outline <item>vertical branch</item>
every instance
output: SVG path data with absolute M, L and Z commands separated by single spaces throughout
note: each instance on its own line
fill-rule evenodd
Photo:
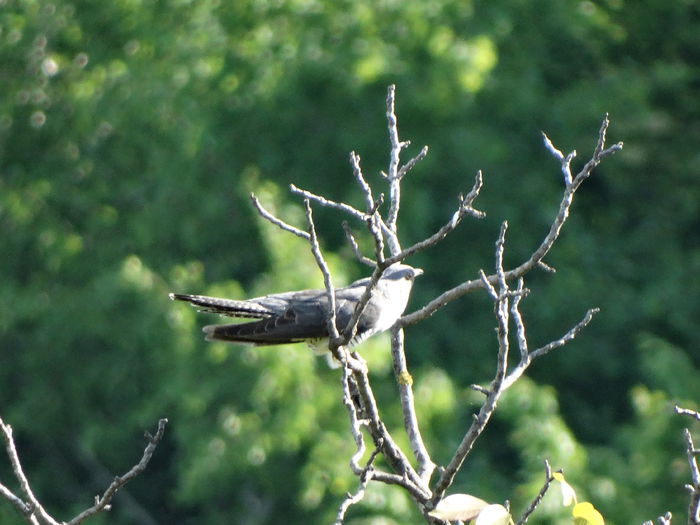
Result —
M 389 169 L 386 175 L 390 185 L 390 208 L 386 222 L 391 231 L 396 234 L 396 226 L 400 205 L 400 179 L 398 175 L 401 150 L 406 147 L 409 143 L 400 141 L 398 133 L 397 118 L 395 112 L 395 85 L 391 84 L 388 88 L 386 102 L 386 115 L 388 123 L 389 138 L 391 146 L 390 155 Z
M 390 159 L 388 172 L 385 176 L 389 183 L 390 189 L 389 193 L 390 199 L 390 206 L 386 222 L 389 232 L 387 236 L 387 241 L 392 255 L 398 254 L 401 250 L 397 235 L 397 220 L 400 206 L 401 190 L 400 186 L 401 180 L 399 173 L 400 153 L 410 142 L 400 142 L 398 133 L 397 118 L 395 112 L 395 85 L 391 84 L 388 88 L 386 102 L 386 114 L 391 148 L 390 153 Z
M 518 520 L 515 525 L 524 525 L 528 520 L 530 516 L 539 505 L 547 492 L 554 478 L 553 477 L 551 467 L 547 459 L 544 461 L 545 467 L 545 482 L 537 495 L 530 504 L 523 514 Z
M 499 391 L 506 376 L 507 371 L 509 347 L 508 332 L 509 316 L 509 290 L 503 266 L 503 258 L 505 243 L 505 235 L 508 225 L 507 221 L 503 221 L 496 245 L 496 271 L 498 286 L 498 293 L 495 307 L 496 315 L 498 322 L 498 333 L 499 349 L 497 361 L 497 372 L 491 387 L 492 391 Z
M 392 331 L 392 359 L 400 397 L 405 430 L 418 465 L 418 473 L 421 480 L 426 486 L 434 470 L 435 466 L 430 457 L 421 435 L 415 410 L 414 397 L 412 389 L 412 377 L 408 371 L 404 347 L 404 335 L 403 330 L 398 323 Z M 404 166 L 400 166 L 400 153 L 410 142 L 401 142 L 399 138 L 397 120 L 395 109 L 395 85 L 390 85 L 387 90 L 386 111 L 389 137 L 391 149 L 389 167 L 385 177 L 388 181 L 390 186 L 390 206 L 386 222 L 389 232 L 386 236 L 391 255 L 395 256 L 401 252 L 401 248 L 397 233 L 397 220 L 400 207 L 401 190 L 400 186 L 402 178 L 411 168 L 427 154 L 427 147 L 424 147 L 418 155 Z M 370 228 L 376 240 L 376 229 Z
M 322 255 L 315 229 L 312 211 L 309 199 L 305 197 L 304 203 L 307 221 L 309 229 L 309 241 L 312 253 L 323 275 L 325 287 L 327 293 L 329 308 L 327 323 L 327 327 L 331 343 L 329 348 L 335 355 L 337 348 L 331 349 L 340 337 L 336 324 L 336 303 L 334 286 L 331 278 L 330 271 Z
M 45 523 L 51 525 L 59 525 L 59 523 L 50 516 L 36 497 L 24 472 L 16 449 L 11 426 L 5 423 L 0 418 L 0 427 L 5 443 L 6 452 L 9 458 L 13 472 L 28 503 L 23 503 L 23 508 L 19 505 L 20 499 L 16 497 L 11 499 L 24 515 L 31 522 L 38 522 L 38 517 Z
M 452 483 L 457 473 L 479 437 L 484 430 L 497 405 L 498 400 L 503 391 L 502 385 L 506 376 L 509 346 L 508 337 L 509 312 L 508 308 L 509 300 L 509 291 L 503 266 L 503 257 L 507 224 L 504 220 L 502 224 L 496 246 L 495 262 L 498 290 L 491 284 L 483 269 L 480 273 L 485 288 L 495 303 L 494 310 L 497 320 L 498 355 L 495 376 L 488 389 L 479 389 L 486 394 L 486 399 L 467 432 L 463 438 L 449 463 L 442 473 L 435 487 L 432 500 L 434 504 L 438 502 Z
M 691 476 L 692 484 L 687 485 L 690 495 L 690 499 L 688 507 L 688 525 L 696 525 L 700 524 L 700 470 L 698 466 L 697 457 L 700 452 L 694 445 L 689 429 L 684 429 L 684 435 L 686 442 L 687 457 L 691 472 Z
M 397 380 L 404 421 L 404 427 L 407 433 L 413 454 L 417 461 L 418 467 L 418 474 L 427 486 L 435 467 L 425 446 L 419 427 L 416 413 L 412 388 L 413 379 L 407 368 L 405 355 L 403 351 L 404 331 L 396 325 L 392 331 L 392 353 L 395 376 Z

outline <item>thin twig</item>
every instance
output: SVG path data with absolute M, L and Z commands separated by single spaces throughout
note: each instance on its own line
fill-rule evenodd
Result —
M 596 314 L 600 312 L 600 308 L 592 308 L 587 311 L 583 319 L 561 337 L 529 353 L 531 359 L 534 359 L 543 355 L 554 349 L 564 345 L 575 338 L 582 329 L 588 325 Z
M 145 434 L 149 442 L 139 462 L 131 468 L 128 472 L 121 476 L 116 476 L 113 481 L 105 491 L 101 497 L 96 497 L 95 505 L 87 509 L 71 520 L 65 525 L 76 525 L 88 518 L 102 511 L 107 509 L 112 499 L 119 489 L 131 481 L 145 470 L 157 446 L 161 441 L 165 431 L 165 427 L 168 421 L 167 419 L 163 418 L 159 420 L 156 433 L 153 437 L 148 433 Z
M 507 223 L 503 222 L 496 244 L 495 266 L 498 279 L 498 289 L 490 288 L 494 305 L 494 311 L 497 319 L 498 327 L 497 331 L 498 349 L 497 370 L 483 404 L 449 462 L 442 472 L 433 491 L 432 503 L 437 504 L 443 497 L 445 492 L 450 486 L 463 463 L 471 451 L 478 437 L 482 434 L 496 407 L 499 398 L 502 392 L 502 385 L 506 375 L 509 345 L 508 338 L 508 324 L 509 314 L 508 307 L 509 297 L 507 283 L 503 269 L 503 256 Z M 485 278 L 485 273 L 481 273 Z
M 368 210 L 373 206 L 374 200 L 373 193 L 370 185 L 366 181 L 363 175 L 360 163 L 361 160 L 359 155 L 354 151 L 350 153 L 350 162 L 353 169 L 353 173 L 362 191 L 365 198 L 366 206 Z
M 265 209 L 254 194 L 251 194 L 250 198 L 255 208 L 262 217 L 280 228 L 308 241 L 309 239 L 309 234 L 281 220 Z
M 686 452 L 691 474 L 692 485 L 686 485 L 690 493 L 690 498 L 688 508 L 688 525 L 696 525 L 700 523 L 700 469 L 697 460 L 698 451 L 695 447 L 690 432 L 687 428 L 683 430 L 686 443 Z
M 496 273 L 498 280 L 498 297 L 495 303 L 495 311 L 498 323 L 497 331 L 499 344 L 498 348 L 497 367 L 497 372 L 492 384 L 492 391 L 496 392 L 500 391 L 502 383 L 506 376 L 508 363 L 508 356 L 510 347 L 508 334 L 509 316 L 509 290 L 503 267 L 503 260 L 505 245 L 505 236 L 508 225 L 507 221 L 503 221 L 496 244 L 496 252 L 495 261 Z
M 418 162 L 422 160 L 427 156 L 428 151 L 428 147 L 426 144 L 416 156 L 412 158 L 405 164 L 400 167 L 397 173 L 397 177 L 400 179 L 404 177 Z
M 583 328 L 585 328 L 592 320 L 595 314 L 599 312 L 598 308 L 588 309 L 583 319 L 559 338 L 541 347 L 526 354 L 522 354 L 521 348 L 521 360 L 510 372 L 502 384 L 502 389 L 505 390 L 509 388 L 522 376 L 533 360 L 546 354 L 552 350 L 563 346 L 575 338 Z M 517 310 L 517 317 L 520 318 L 520 314 Z M 528 345 L 525 339 L 523 344 Z M 523 338 L 525 335 L 523 328 Z M 521 318 L 519 322 L 523 323 Z M 516 327 L 518 321 L 516 319 Z
M 48 514 L 34 494 L 29 482 L 23 470 L 16 448 L 13 437 L 11 425 L 5 424 L 0 418 L 0 431 L 2 432 L 5 443 L 7 455 L 9 457 L 13 472 L 20 485 L 21 490 L 27 500 L 19 505 L 20 498 L 16 497 L 10 499 L 29 521 L 33 523 L 40 519 L 45 523 L 52 525 L 60 525 L 57 521 Z
M 351 152 L 350 159 L 354 174 L 365 196 L 367 211 L 365 221 L 369 231 L 375 242 L 375 257 L 378 262 L 382 263 L 384 259 L 384 235 L 388 239 L 395 237 L 395 234 L 382 218 L 378 210 L 385 198 L 382 193 L 378 199 L 374 199 L 372 189 L 363 176 L 360 164 L 360 157 L 355 152 Z
M 357 409 L 352 397 L 351 379 L 352 375 L 352 371 L 348 366 L 343 366 L 341 381 L 343 394 L 342 401 L 348 412 L 351 425 L 351 431 L 357 449 L 350 459 L 350 464 L 351 468 L 356 475 L 362 474 L 362 467 L 359 466 L 359 461 L 364 454 L 366 449 L 364 438 L 362 434 L 362 425 L 367 423 L 358 417 Z
M 375 398 L 366 372 L 362 373 L 355 372 L 353 376 L 357 380 L 358 391 L 363 401 L 363 407 L 368 422 L 367 426 L 376 443 L 380 438 L 382 451 L 387 462 L 396 473 L 403 477 L 414 486 L 421 496 L 420 502 L 426 502 L 429 498 L 429 492 L 422 485 L 422 481 L 402 451 L 395 442 L 381 420 Z
M 0 419 L 0 431 L 4 437 L 6 451 L 11 463 L 13 472 L 27 501 L 25 502 L 0 483 L 0 495 L 11 502 L 23 515 L 28 522 L 33 525 L 59 525 L 58 521 L 48 514 L 34 494 L 22 467 L 15 445 L 12 432 L 12 428 Z M 140 461 L 122 476 L 116 476 L 102 495 L 95 498 L 95 504 L 67 522 L 59 522 L 63 525 L 76 525 L 96 514 L 109 509 L 111 501 L 117 491 L 144 471 L 164 433 L 167 419 L 160 419 L 155 437 L 146 433 L 149 443 L 146 447 Z
M 360 480 L 359 486 L 355 494 L 347 494 L 346 499 L 341 504 L 337 513 L 336 518 L 335 525 L 341 525 L 348 509 L 352 505 L 357 503 L 363 499 L 368 482 L 373 478 L 373 463 L 380 450 L 378 446 L 372 453 L 365 466 L 359 476 Z
M 527 260 L 517 267 L 504 273 L 507 280 L 518 279 L 539 265 L 559 237 L 562 227 L 567 220 L 574 195 L 584 180 L 588 178 L 595 167 L 599 164 L 601 160 L 621 150 L 623 146 L 622 141 L 606 149 L 605 144 L 605 135 L 609 122 L 606 116 L 601 126 L 597 143 L 592 157 L 566 187 L 560 203 L 559 210 L 547 234 L 538 247 Z M 443 293 L 418 310 L 402 317 L 400 321 L 403 327 L 414 324 L 430 316 L 448 303 L 484 286 L 482 279 L 474 279 L 463 283 Z M 488 282 L 495 283 L 497 279 L 496 275 L 489 275 Z M 554 155 L 559 159 L 561 155 Z
M 353 252 L 358 260 L 359 261 L 364 264 L 373 267 L 376 265 L 375 261 L 363 255 L 361 252 L 358 244 L 347 221 L 343 221 L 342 226 L 346 235 L 346 238 Z
M 336 355 L 338 347 L 344 343 L 337 344 L 340 337 L 336 323 L 336 304 L 335 291 L 334 287 L 328 266 L 321 252 L 314 224 L 312 210 L 310 203 L 309 198 L 305 198 L 304 203 L 307 222 L 309 229 L 309 241 L 312 253 L 323 276 L 325 287 L 327 294 L 329 308 L 327 322 L 327 329 L 329 334 L 330 340 L 329 348 L 335 357 L 341 357 Z
M 484 218 L 486 214 L 472 207 L 473 201 L 478 195 L 483 183 L 482 174 L 480 170 L 476 176 L 475 182 L 471 191 L 465 196 L 460 196 L 459 206 L 447 223 L 431 236 L 423 240 L 418 242 L 387 259 L 387 264 L 392 264 L 403 260 L 419 252 L 435 246 L 457 227 L 461 221 L 467 214 L 479 218 Z
M 389 169 L 385 177 L 388 180 L 390 188 L 389 194 L 390 198 L 390 205 L 386 221 L 389 232 L 387 238 L 391 254 L 395 255 L 401 251 L 397 235 L 397 220 L 400 207 L 401 193 L 401 179 L 399 176 L 400 152 L 411 143 L 407 141 L 403 142 L 399 140 L 397 121 L 395 110 L 395 85 L 390 85 L 387 90 L 386 105 L 386 114 L 391 148 L 390 155 Z
M 516 525 L 524 525 L 528 520 L 530 516 L 539 505 L 548 490 L 553 479 L 550 463 L 545 459 L 544 463 L 545 465 L 545 481 L 537 496 L 532 501 L 516 523 Z
M 362 221 L 367 221 L 368 215 L 345 203 L 333 201 L 305 190 L 299 188 L 293 184 L 290 184 L 290 190 L 294 193 L 300 195 L 305 199 L 312 200 L 323 206 L 337 209 L 354 217 Z
M 676 405 L 675 404 L 674 409 L 674 410 L 677 414 L 690 416 L 691 417 L 699 421 L 700 421 L 700 413 L 697 411 L 691 409 L 681 408 L 680 406 Z
M 524 287 L 524 278 L 519 278 L 517 288 L 518 295 L 514 296 L 511 305 L 511 317 L 513 318 L 516 328 L 516 334 L 521 357 L 521 361 L 525 361 L 529 360 L 528 342 L 527 341 L 525 326 L 522 316 L 519 309 L 520 302 L 527 293 L 527 291 Z
M 404 333 L 400 327 L 395 326 L 392 331 L 392 354 L 395 376 L 398 386 L 405 428 L 413 454 L 416 459 L 418 467 L 418 473 L 426 487 L 436 466 L 430 457 L 421 434 L 415 409 L 414 398 L 412 387 L 412 379 L 407 367 L 405 352 L 402 351 L 404 347 Z

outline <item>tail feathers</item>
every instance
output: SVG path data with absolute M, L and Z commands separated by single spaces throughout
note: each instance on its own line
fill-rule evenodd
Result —
M 221 341 L 245 343 L 261 346 L 295 343 L 302 341 L 303 338 L 290 337 L 289 335 L 276 335 L 268 333 L 261 329 L 262 325 L 265 321 L 257 321 L 248 323 L 224 325 L 208 325 L 202 328 L 207 341 Z
M 169 296 L 171 300 L 178 300 L 188 302 L 202 311 L 216 313 L 232 317 L 243 318 L 253 318 L 257 319 L 266 318 L 275 315 L 274 312 L 254 302 L 233 300 L 200 295 L 181 294 L 171 293 Z

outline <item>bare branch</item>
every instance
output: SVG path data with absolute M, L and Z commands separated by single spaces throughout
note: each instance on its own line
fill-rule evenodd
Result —
M 545 146 L 561 163 L 561 167 L 564 178 L 565 184 L 568 187 L 572 182 L 573 177 L 571 171 L 571 162 L 576 156 L 576 152 L 575 150 L 565 156 L 564 156 L 562 152 L 555 147 L 547 135 L 542 131 Z
M 444 225 L 434 234 L 422 241 L 418 242 L 387 259 L 387 264 L 392 264 L 403 260 L 410 256 L 434 246 L 442 240 L 457 227 L 465 215 L 471 215 L 478 218 L 482 218 L 486 215 L 482 212 L 473 208 L 472 203 L 478 195 L 483 183 L 481 170 L 476 175 L 475 183 L 471 191 L 466 196 L 460 196 L 459 206 L 449 221 Z
M 495 305 L 495 312 L 498 323 L 498 327 L 497 331 L 499 344 L 498 348 L 497 367 L 497 372 L 492 384 L 492 391 L 496 392 L 500 391 L 502 382 L 505 378 L 507 371 L 509 347 L 508 329 L 509 321 L 509 298 L 508 294 L 509 290 L 503 267 L 503 257 L 505 245 L 505 236 L 508 225 L 507 221 L 503 221 L 496 244 L 496 273 L 498 281 L 498 295 Z
M 544 346 L 530 352 L 530 358 L 534 359 L 543 355 L 554 349 L 564 345 L 575 338 L 582 329 L 590 323 L 595 314 L 599 313 L 600 309 L 598 308 L 592 308 L 587 311 L 583 319 L 565 334 L 557 340 L 551 342 Z
M 287 223 L 276 217 L 264 208 L 255 195 L 251 194 L 250 198 L 255 208 L 262 217 L 280 228 L 308 241 L 310 239 L 309 234 Z
M 580 331 L 590 323 L 594 315 L 599 312 L 598 308 L 588 310 L 583 319 L 561 337 L 537 349 L 525 354 L 523 354 L 521 345 L 521 360 L 510 372 L 503 382 L 502 389 L 505 390 L 511 386 L 522 376 L 533 360 L 544 355 L 550 351 L 565 345 L 576 337 Z M 516 325 L 523 322 L 516 308 L 516 314 L 514 314 Z M 527 349 L 527 342 L 524 338 L 519 344 L 524 344 Z M 522 329 L 522 337 L 525 337 L 524 326 Z
M 436 505 L 440 501 L 451 484 L 466 458 L 471 451 L 477 439 L 481 435 L 496 407 L 497 402 L 503 390 L 502 386 L 507 370 L 509 344 L 508 339 L 508 324 L 509 314 L 508 307 L 509 297 L 507 283 L 503 269 L 503 256 L 507 223 L 503 221 L 496 244 L 495 264 L 499 287 L 497 291 L 491 287 L 491 294 L 494 301 L 494 309 L 498 324 L 497 336 L 498 340 L 498 347 L 497 370 L 490 388 L 486 393 L 486 398 L 450 461 L 443 471 L 433 491 L 432 503 Z
M 548 265 L 542 261 L 541 260 L 537 262 L 538 269 L 539 268 L 549 273 L 556 273 L 556 269 Z
M 24 501 L 13 493 L 12 491 L 2 484 L 0 484 L 0 496 L 1 496 L 11 502 L 19 511 L 30 523 L 37 523 L 36 518 L 33 514 L 33 508 L 29 505 L 25 504 Z
M 521 361 L 529 361 L 529 353 L 524 322 L 521 314 L 519 310 L 519 305 L 522 298 L 526 295 L 527 291 L 524 287 L 524 278 L 519 278 L 518 283 L 517 292 L 519 292 L 513 299 L 511 306 L 511 315 L 515 323 L 517 339 L 521 357 Z
M 521 517 L 517 520 L 516 525 L 524 525 L 528 520 L 530 516 L 539 505 L 548 490 L 553 479 L 550 463 L 546 460 L 544 461 L 545 467 L 545 481 L 537 496 L 532 501 Z
M 402 451 L 394 441 L 379 416 L 378 408 L 366 373 L 355 373 L 353 375 L 357 381 L 358 391 L 363 402 L 363 410 L 368 421 L 367 426 L 376 444 L 381 443 L 381 448 L 387 462 L 395 472 L 414 487 L 414 492 L 420 495 L 419 502 L 425 503 L 430 497 L 428 490 L 422 487 L 422 481 Z
M 375 200 L 371 188 L 364 178 L 360 164 L 360 157 L 354 151 L 350 155 L 350 159 L 354 174 L 365 196 L 367 211 L 365 215 L 365 221 L 369 231 L 375 242 L 375 256 L 377 261 L 382 262 L 384 259 L 384 235 L 389 239 L 394 239 L 395 233 L 390 229 L 382 218 L 378 211 L 379 206 L 383 203 L 384 199 L 383 193 L 379 198 Z
M 344 343 L 338 343 L 340 336 L 336 324 L 336 304 L 335 291 L 328 266 L 321 252 L 314 224 L 312 211 L 309 199 L 305 197 L 304 202 L 307 222 L 309 227 L 309 240 L 312 253 L 323 276 L 329 304 L 329 309 L 327 323 L 327 328 L 330 338 L 329 350 L 333 352 L 334 356 L 340 359 L 337 350 Z
M 141 460 L 122 476 L 116 476 L 114 480 L 100 497 L 96 497 L 95 505 L 87 509 L 71 520 L 65 525 L 76 525 L 88 518 L 102 511 L 107 510 L 112 499 L 118 490 L 143 472 L 146 468 L 157 446 L 161 441 L 165 431 L 165 427 L 168 421 L 167 419 L 163 418 L 158 421 L 158 427 L 155 435 L 151 436 L 148 432 L 145 435 L 149 442 L 144 451 Z
M 342 334 L 338 333 L 335 321 L 335 295 L 329 270 L 321 252 L 315 230 L 309 199 L 304 200 L 306 215 L 309 226 L 309 239 L 315 259 L 324 276 L 324 280 L 330 301 L 329 330 L 331 337 L 329 348 L 341 362 L 352 368 L 352 374 L 366 419 L 361 423 L 367 426 L 376 444 L 383 452 L 385 457 L 394 470 L 406 479 L 404 485 L 410 485 L 412 493 L 420 494 L 420 501 L 426 501 L 429 496 L 426 489 L 421 487 L 421 480 L 401 450 L 393 440 L 379 416 L 377 405 L 367 375 L 366 366 L 351 366 L 351 361 L 361 362 L 360 356 L 353 352 L 350 359 L 339 349 L 354 337 L 359 318 L 386 266 L 381 264 L 377 266 L 347 326 L 343 328 Z M 350 379 L 344 383 L 344 402 L 348 408 L 352 426 L 356 427 L 359 423 L 354 407 L 349 391 Z M 360 453 L 360 442 L 356 441 L 358 448 L 351 462 L 356 468 Z M 360 440 L 362 435 L 353 433 L 356 440 Z
M 674 410 L 677 414 L 690 416 L 691 417 L 699 421 L 700 421 L 700 413 L 697 411 L 689 409 L 683 408 L 675 404 L 674 409 Z
M 688 507 L 688 525 L 696 525 L 700 523 L 700 471 L 697 460 L 697 456 L 700 452 L 695 447 L 690 432 L 687 428 L 683 430 L 686 443 L 686 452 L 691 474 L 692 485 L 688 486 L 690 494 L 690 499 Z
M 403 178 L 416 164 L 427 156 L 428 151 L 428 147 L 426 144 L 421 150 L 418 155 L 417 155 L 411 159 L 405 164 L 399 168 L 397 175 L 399 179 Z
M 167 419 L 160 419 L 155 437 L 146 433 L 149 443 L 146 447 L 140 461 L 126 473 L 115 478 L 102 495 L 95 498 L 95 504 L 82 512 L 68 522 L 59 522 L 49 515 L 40 503 L 34 494 L 23 470 L 16 449 L 12 433 L 12 428 L 0 419 L 0 430 L 4 439 L 7 454 L 10 460 L 13 472 L 19 483 L 27 503 L 13 493 L 4 485 L 0 484 L 0 495 L 10 501 L 23 515 L 29 524 L 36 525 L 76 525 L 88 518 L 98 513 L 109 509 L 111 500 L 119 489 L 144 471 L 164 433 Z
M 447 291 L 417 311 L 403 317 L 392 329 L 392 359 L 400 397 L 405 430 L 418 467 L 414 469 L 405 454 L 394 441 L 381 418 L 369 380 L 366 362 L 355 352 L 348 352 L 346 345 L 354 337 L 360 317 L 385 269 L 391 265 L 437 244 L 456 228 L 466 214 L 481 218 L 484 214 L 472 206 L 483 184 L 481 171 L 477 175 L 472 190 L 465 196 L 460 195 L 458 206 L 447 223 L 431 236 L 402 250 L 397 233 L 397 220 L 400 208 L 402 178 L 427 154 L 427 146 L 402 166 L 400 160 L 400 153 L 410 142 L 400 140 L 395 109 L 395 85 L 387 88 L 386 115 L 391 150 L 388 171 L 382 174 L 389 184 L 389 208 L 384 219 L 380 213 L 384 194 L 376 198 L 361 169 L 359 156 L 353 151 L 350 155 L 351 168 L 365 199 L 365 212 L 343 202 L 336 202 L 291 185 L 291 191 L 303 196 L 309 232 L 304 232 L 275 217 L 263 208 L 253 195 L 253 204 L 262 216 L 279 227 L 309 241 L 312 252 L 323 275 L 330 306 L 328 319 L 329 349 L 343 364 L 343 403 L 347 408 L 356 449 L 350 460 L 351 470 L 360 477 L 358 489 L 341 503 L 336 519 L 337 524 L 342 523 L 348 507 L 361 500 L 370 480 L 399 485 L 407 490 L 423 510 L 431 508 L 442 498 L 493 414 L 501 394 L 521 376 L 533 360 L 569 342 L 588 324 L 598 309 L 589 310 L 584 319 L 560 338 L 530 352 L 519 303 L 528 292 L 521 277 L 534 268 L 555 271 L 542 261 L 558 238 L 569 213 L 575 192 L 602 159 L 622 149 L 621 142 L 606 149 L 605 142 L 609 122 L 606 116 L 601 125 L 592 157 L 574 177 L 571 171 L 571 164 L 576 155 L 575 151 L 565 155 L 543 134 L 545 146 L 560 163 L 565 185 L 557 213 L 546 235 L 527 260 L 509 271 L 504 268 L 505 237 L 508 224 L 503 222 L 495 248 L 495 272 L 488 276 L 481 270 L 477 279 L 467 281 Z M 432 494 L 428 488 L 431 476 L 435 469 L 421 435 L 416 414 L 411 375 L 407 368 L 402 327 L 424 319 L 449 302 L 477 288 L 484 288 L 493 300 L 497 326 L 498 353 L 496 371 L 489 388 L 473 387 L 485 395 L 485 400 L 447 466 L 443 469 Z M 375 268 L 348 324 L 340 332 L 336 324 L 335 292 L 330 273 L 319 245 L 312 214 L 311 201 L 338 210 L 364 222 L 374 241 L 375 261 L 363 254 L 347 222 L 342 224 L 348 241 L 357 260 Z M 511 317 L 515 327 L 521 361 L 509 373 L 508 366 L 510 345 L 509 332 Z M 552 479 L 550 465 L 545 461 L 546 482 L 517 525 L 523 525 L 540 502 Z M 363 426 L 371 436 L 376 448 L 366 465 L 361 467 L 360 461 L 366 451 Z M 373 468 L 374 459 L 381 452 L 392 473 Z M 508 282 L 518 278 L 517 288 L 510 290 Z M 385 244 L 391 256 L 385 257 Z
M 0 432 L 2 432 L 5 443 L 5 448 L 11 464 L 13 472 L 20 485 L 21 491 L 26 499 L 26 503 L 10 492 L 14 496 L 8 499 L 19 509 L 30 523 L 38 523 L 38 519 L 50 525 L 59 525 L 57 521 L 50 516 L 40 503 L 34 494 L 27 478 L 23 470 L 14 442 L 11 425 L 5 424 L 0 418 Z
M 363 255 L 361 252 L 358 244 L 347 221 L 343 221 L 342 226 L 345 232 L 347 241 L 350 245 L 352 250 L 358 260 L 362 263 L 369 266 L 374 267 L 376 263 L 371 259 Z
M 386 102 L 386 115 L 388 123 L 388 128 L 391 147 L 390 154 L 389 172 L 385 174 L 390 186 L 390 206 L 386 222 L 387 226 L 391 233 L 388 238 L 391 254 L 394 255 L 401 250 L 399 242 L 396 234 L 397 220 L 400 206 L 401 190 L 400 186 L 401 180 L 399 174 L 400 152 L 411 143 L 407 141 L 403 142 L 399 141 L 397 122 L 397 118 L 395 112 L 395 84 L 388 87 Z
M 606 149 L 604 148 L 605 135 L 609 122 L 606 116 L 601 126 L 597 143 L 592 157 L 566 187 L 560 203 L 559 210 L 547 234 L 539 246 L 532 254 L 529 259 L 514 269 L 505 272 L 505 277 L 509 280 L 521 277 L 534 268 L 540 265 L 540 263 L 559 237 L 562 227 L 568 217 L 574 194 L 584 180 L 589 177 L 593 169 L 599 164 L 601 160 L 621 150 L 624 145 L 620 142 Z M 401 321 L 402 327 L 414 324 L 428 317 L 450 302 L 474 290 L 484 287 L 484 282 L 480 279 L 474 279 L 463 283 L 445 292 L 418 310 L 402 317 Z M 496 282 L 498 276 L 492 275 L 487 278 L 492 284 Z M 554 148 L 558 152 L 557 159 L 562 153 Z
M 348 508 L 352 505 L 357 503 L 363 499 L 368 482 L 372 479 L 373 467 L 373 463 L 380 450 L 378 446 L 372 453 L 369 458 L 366 465 L 360 474 L 360 483 L 358 489 L 355 494 L 347 494 L 346 499 L 341 504 L 337 513 L 336 518 L 335 525 L 341 525 Z
M 351 468 L 356 475 L 360 475 L 363 469 L 359 465 L 359 461 L 364 454 L 366 449 L 361 429 L 363 424 L 367 422 L 359 419 L 356 406 L 352 398 L 352 391 L 351 382 L 353 381 L 351 371 L 348 366 L 343 366 L 341 379 L 343 392 L 342 401 L 348 412 L 351 425 L 351 432 L 356 445 L 356 451 L 350 459 L 350 464 Z
M 290 184 L 290 190 L 294 193 L 300 195 L 306 199 L 314 201 L 323 206 L 340 210 L 362 221 L 366 221 L 368 219 L 368 215 L 345 203 L 332 201 L 308 191 L 299 188 L 293 184 Z
M 417 461 L 419 474 L 426 487 L 436 466 L 432 461 L 422 438 L 415 409 L 411 375 L 408 371 L 404 349 L 404 333 L 400 327 L 395 326 L 392 331 L 392 355 L 395 375 L 398 386 L 405 428 L 413 454 Z

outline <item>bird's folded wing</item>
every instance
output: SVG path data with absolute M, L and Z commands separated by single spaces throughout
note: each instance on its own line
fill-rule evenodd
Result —
M 291 343 L 327 337 L 326 310 L 323 303 L 316 300 L 304 300 L 299 298 L 290 303 L 289 307 L 280 315 L 273 315 L 258 321 L 240 324 L 222 325 L 210 325 L 203 327 L 208 340 L 215 340 L 245 342 L 260 345 L 269 345 Z

